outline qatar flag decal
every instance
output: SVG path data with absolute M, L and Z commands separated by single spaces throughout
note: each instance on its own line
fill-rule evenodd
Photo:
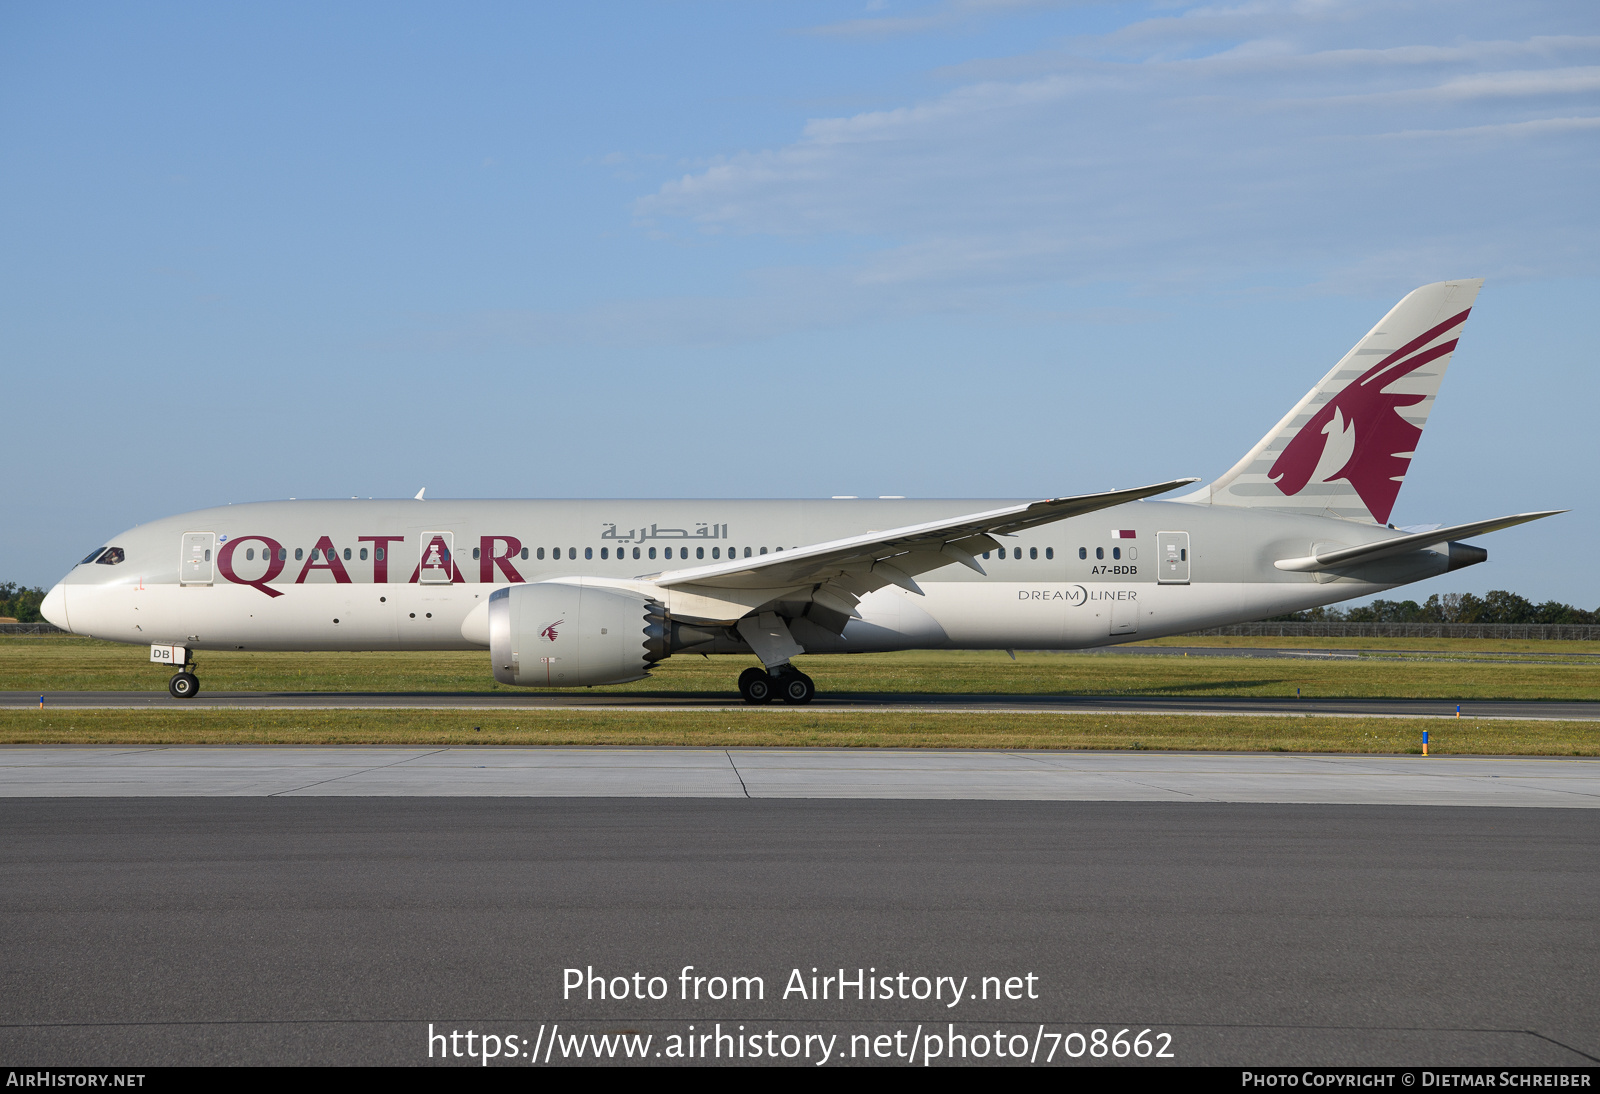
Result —
M 1125 529 L 1114 529 L 1112 532 L 1112 538 L 1123 539 L 1137 539 L 1137 534 L 1135 530 Z

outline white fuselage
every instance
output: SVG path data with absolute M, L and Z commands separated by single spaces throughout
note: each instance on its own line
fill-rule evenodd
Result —
M 204 510 L 139 526 L 109 541 L 122 560 L 79 564 L 49 595 L 47 615 L 73 632 L 124 642 L 181 644 L 191 649 L 326 651 L 474 649 L 488 645 L 481 609 L 494 589 L 518 582 L 593 579 L 644 589 L 656 573 L 771 552 L 995 507 L 1006 502 L 965 500 L 697 501 L 349 501 L 262 502 Z M 794 637 L 811 653 L 926 648 L 1075 649 L 1177 633 L 1332 603 L 1445 572 L 1449 558 L 1441 551 L 1344 575 L 1289 573 L 1273 567 L 1274 560 L 1400 534 L 1347 520 L 1146 500 L 1000 537 L 1005 550 L 980 556 L 985 575 L 955 563 L 917 577 L 923 596 L 892 585 L 867 594 L 840 634 L 798 622 Z M 1158 573 L 1158 546 L 1173 555 L 1179 542 L 1185 557 L 1165 579 Z M 738 636 L 731 632 L 705 652 L 736 652 Z

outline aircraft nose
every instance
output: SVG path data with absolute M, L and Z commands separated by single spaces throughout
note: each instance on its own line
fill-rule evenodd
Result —
M 40 607 L 41 614 L 52 624 L 64 630 L 70 631 L 65 585 L 58 583 L 47 594 Z

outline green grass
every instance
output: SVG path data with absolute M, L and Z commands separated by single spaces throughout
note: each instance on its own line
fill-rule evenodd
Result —
M 1138 646 L 1354 650 L 1399 654 L 1411 652 L 1430 651 L 1455 656 L 1477 657 L 1509 654 L 1551 657 L 1600 657 L 1600 641 L 1438 638 L 1222 636 L 1174 636 L 1131 643 Z
M 474 745 L 786 747 L 1256 751 L 1418 754 L 1423 729 L 1431 731 L 1431 754 L 1600 756 L 1600 730 L 1592 723 L 1294 717 L 1191 717 L 1156 715 L 832 713 L 769 708 L 713 712 L 545 711 L 400 711 L 100 710 L 68 711 L 0 710 L 0 743 L 75 745 Z
M 808 657 L 797 660 L 824 694 L 912 693 L 1247 696 L 1293 696 L 1298 687 L 1306 698 L 1378 697 L 1383 698 L 1600 700 L 1600 658 L 1594 663 L 1412 661 L 1386 658 L 1327 661 L 1129 655 L 1113 653 L 1020 653 L 1014 663 L 1002 652 L 915 652 L 895 654 Z M 248 653 L 202 652 L 199 667 L 204 691 L 519 692 L 494 682 L 485 652 L 383 653 Z M 161 691 L 170 672 L 148 662 L 146 648 L 71 637 L 0 637 L 0 691 Z M 740 669 L 756 663 L 753 658 L 680 656 L 664 662 L 648 680 L 605 690 L 613 692 L 727 696 Z M 1587 646 L 1591 643 L 1543 643 L 1545 647 Z M 1472 652 L 1495 653 L 1478 645 Z

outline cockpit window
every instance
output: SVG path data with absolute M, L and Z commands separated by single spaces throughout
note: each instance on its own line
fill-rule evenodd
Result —
M 115 565 L 125 561 L 125 554 L 122 548 L 113 546 L 107 548 L 96 560 L 97 564 L 110 565 Z
M 81 561 L 79 565 L 85 565 L 93 562 L 106 548 L 102 547 L 94 550 Z

